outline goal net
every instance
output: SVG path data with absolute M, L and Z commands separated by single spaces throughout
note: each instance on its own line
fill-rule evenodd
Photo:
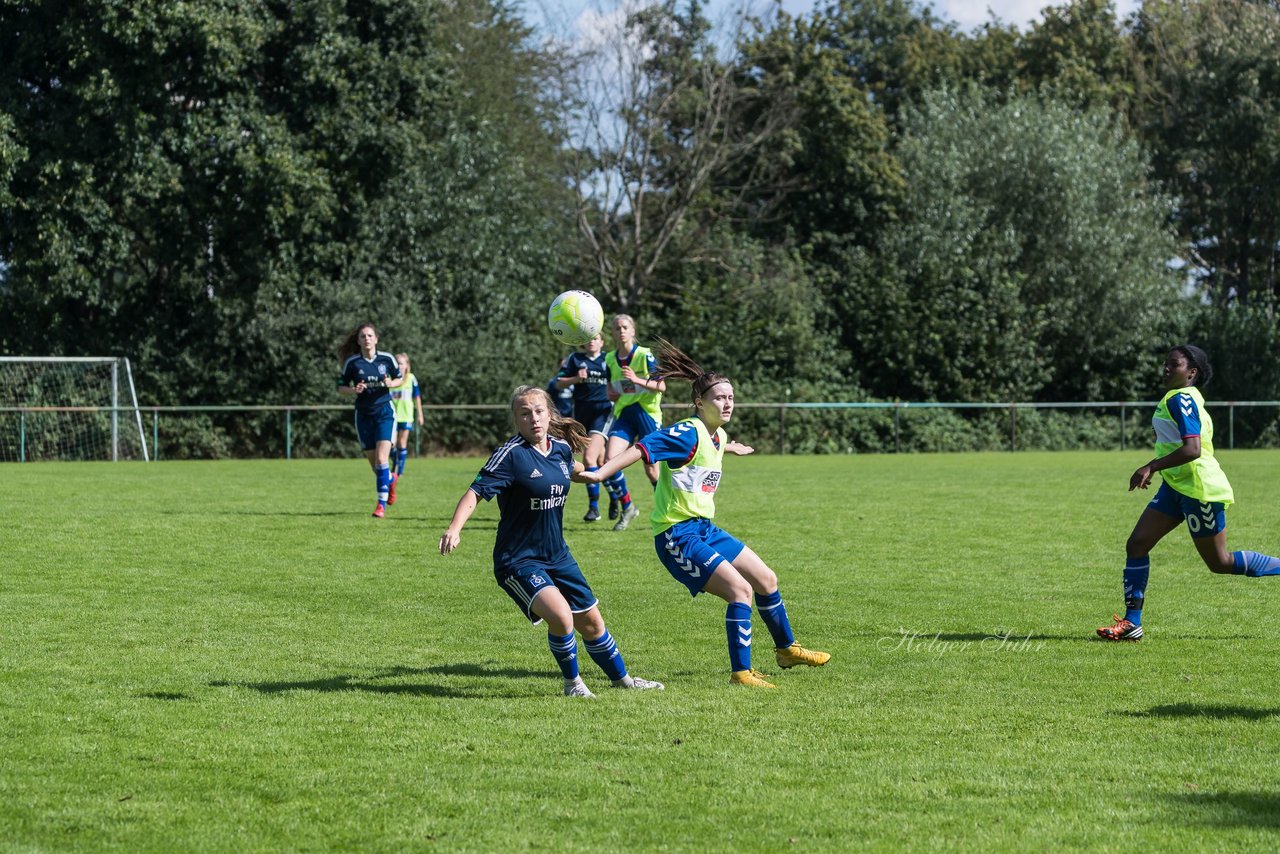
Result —
M 147 447 L 128 360 L 123 358 L 0 357 L 0 462 L 72 460 L 148 460 Z

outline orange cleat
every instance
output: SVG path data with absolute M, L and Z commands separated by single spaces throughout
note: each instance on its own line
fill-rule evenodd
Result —
M 1137 625 L 1113 613 L 1113 625 L 1100 627 L 1095 631 L 1101 639 L 1109 641 L 1140 641 L 1143 636 L 1143 629 L 1141 625 Z

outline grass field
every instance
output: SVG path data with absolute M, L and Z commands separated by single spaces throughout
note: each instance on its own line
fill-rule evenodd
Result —
M 398 502 L 383 522 L 369 518 L 372 479 L 362 461 L 4 465 L 0 479 L 0 850 L 586 850 L 761 851 L 1062 849 L 1273 850 L 1280 846 L 1280 691 L 1274 648 L 1280 628 L 1280 580 L 1210 576 L 1180 529 L 1155 551 L 1143 643 L 1108 646 L 1091 635 L 1119 607 L 1123 543 L 1146 498 L 1124 492 L 1140 452 L 728 459 L 718 521 L 746 541 L 777 571 L 799 641 L 835 655 L 826 669 L 778 672 L 757 619 L 756 665 L 776 676 L 777 692 L 729 688 L 720 601 L 690 597 L 657 565 L 645 525 L 620 535 L 579 521 L 586 498 L 575 486 L 566 532 L 632 672 L 666 682 L 666 692 L 613 692 L 584 653 L 582 670 L 598 699 L 564 699 L 543 630 L 528 626 L 493 582 L 490 558 L 497 506 L 483 504 L 448 559 L 434 546 L 480 459 L 412 460 Z M 1280 452 L 1221 453 L 1239 502 L 1227 515 L 1232 546 L 1280 553 Z

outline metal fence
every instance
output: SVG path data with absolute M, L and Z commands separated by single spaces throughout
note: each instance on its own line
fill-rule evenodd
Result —
M 987 402 L 965 403 L 927 402 L 787 402 L 738 404 L 736 422 L 748 422 L 755 442 L 764 446 L 766 434 L 774 433 L 770 449 L 779 454 L 795 453 L 796 440 L 788 441 L 788 433 L 806 435 L 805 415 L 818 412 L 875 415 L 874 427 L 879 433 L 878 452 L 903 452 L 905 424 L 913 414 L 946 411 L 978 413 L 983 419 L 989 447 L 1001 447 L 1014 452 L 1029 443 L 1020 437 L 1020 423 L 1034 419 L 1034 414 L 1049 411 L 1087 411 L 1111 426 L 1098 434 L 1091 446 L 1127 448 L 1135 440 L 1144 445 L 1148 440 L 1137 436 L 1146 426 L 1154 401 L 1091 401 L 1087 402 Z M 325 404 L 317 405 L 282 405 L 134 407 L 0 407 L 0 459 L 22 461 L 50 458 L 47 454 L 31 451 L 31 420 L 44 417 L 67 417 L 70 412 L 99 418 L 121 412 L 142 416 L 141 432 L 149 433 L 150 459 L 166 459 L 164 426 L 197 415 L 258 419 L 253 428 L 271 452 L 292 460 L 298 453 L 298 420 L 317 415 L 323 423 L 309 425 L 303 440 L 304 454 L 315 456 L 315 435 L 324 433 L 332 444 L 336 433 L 349 442 L 345 424 L 351 419 L 351 405 Z M 472 412 L 492 422 L 478 432 L 492 433 L 495 441 L 509 428 L 506 404 L 430 404 L 423 407 L 426 412 L 456 420 Z M 1262 401 L 1217 401 L 1206 404 L 1219 416 L 1217 435 L 1219 448 L 1235 449 L 1237 411 L 1268 407 L 1280 410 L 1280 400 Z M 679 418 L 690 410 L 688 404 L 664 404 L 664 409 Z M 424 432 L 414 431 L 414 452 L 421 455 Z M 428 433 L 426 440 L 448 445 L 448 437 Z M 181 444 L 179 439 L 169 439 L 170 447 Z M 996 429 L 1005 434 L 997 443 Z M 918 441 L 911 449 L 921 449 Z

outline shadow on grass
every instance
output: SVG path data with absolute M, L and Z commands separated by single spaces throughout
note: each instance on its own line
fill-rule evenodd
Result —
M 1007 641 L 1011 644 L 1028 640 L 1032 642 L 1042 641 L 1079 640 L 1085 636 L 1079 634 L 1063 635 L 1050 635 L 1024 631 L 1007 631 L 1002 629 L 994 632 L 920 632 L 917 637 L 922 640 L 936 639 L 940 641 L 959 642 Z
M 248 510 L 226 511 L 218 513 L 199 512 L 202 518 L 213 516 L 243 516 L 297 518 L 369 517 L 372 515 L 355 510 L 337 511 L 311 511 L 263 509 L 259 510 Z M 441 525 L 441 531 L 452 520 L 452 516 L 408 515 L 397 514 L 394 508 L 388 508 L 388 516 L 381 522 L 410 521 L 417 523 L 436 524 Z M 467 530 L 497 530 L 497 521 L 486 520 L 470 520 L 467 525 Z
M 1280 828 L 1280 794 L 1267 792 L 1188 792 L 1166 796 L 1178 806 L 1181 813 L 1190 824 L 1206 824 L 1223 827 L 1247 827 Z
M 155 691 L 134 695 L 138 698 L 171 701 L 189 700 L 193 697 L 186 693 L 163 691 Z
M 212 687 L 246 688 L 270 695 L 299 691 L 306 692 L 363 692 L 379 694 L 468 699 L 475 699 L 546 693 L 546 684 L 557 684 L 558 673 L 507 667 L 493 667 L 486 664 L 454 663 L 421 668 L 395 666 L 366 675 L 339 675 L 314 680 L 253 682 L 214 681 L 207 684 Z M 540 683 L 536 691 L 512 691 L 509 686 L 476 684 L 470 687 L 427 683 L 388 683 L 381 681 L 423 676 L 462 677 L 485 680 L 536 679 Z
M 1205 717 L 1226 720 L 1262 720 L 1267 718 L 1280 716 L 1280 709 L 1263 709 L 1239 706 L 1181 703 L 1157 706 L 1145 711 L 1116 711 L 1112 713 L 1119 716 L 1141 718 L 1188 718 Z

